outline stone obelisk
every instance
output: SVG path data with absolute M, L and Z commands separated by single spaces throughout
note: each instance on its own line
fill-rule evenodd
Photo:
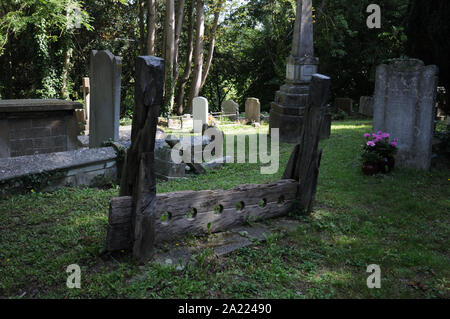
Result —
M 299 134 L 303 121 L 304 110 L 306 106 L 310 82 L 313 74 L 317 73 L 319 59 L 314 56 L 313 33 L 312 6 L 312 0 L 297 0 L 296 18 L 295 23 L 291 54 L 287 59 L 285 84 L 276 92 L 275 101 L 271 103 L 270 120 L 270 128 L 279 128 L 280 132 L 280 141 L 294 143 L 298 142 Z

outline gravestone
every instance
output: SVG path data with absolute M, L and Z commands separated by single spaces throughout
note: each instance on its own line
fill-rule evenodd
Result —
M 369 96 L 361 96 L 359 106 L 359 113 L 364 115 L 372 117 L 373 115 L 373 107 L 374 101 L 373 97 Z
M 260 116 L 260 104 L 259 99 L 255 98 L 247 98 L 245 104 L 245 118 L 248 124 L 249 122 L 257 122 L 259 123 L 261 119 Z
M 347 113 L 348 114 L 352 114 L 353 112 L 353 100 L 350 98 L 336 98 L 334 104 L 334 106 L 336 111 L 341 110 Z
M 312 0 L 297 0 L 296 16 L 293 37 L 291 55 L 287 58 L 286 69 L 286 78 L 285 82 L 276 93 L 274 102 L 271 103 L 269 122 L 270 129 L 275 128 L 279 128 L 280 142 L 299 143 L 300 131 L 304 121 L 305 112 L 309 89 L 309 84 L 313 74 L 317 73 L 319 59 L 314 56 Z
M 122 63 L 120 57 L 115 56 L 107 50 L 103 51 L 92 50 L 90 58 L 90 73 L 91 89 L 90 100 L 89 147 L 100 147 L 103 142 L 111 139 L 115 141 L 119 140 L 120 99 L 121 77 L 121 69 Z
M 239 116 L 239 104 L 232 100 L 227 100 L 222 103 L 222 112 L 228 115 L 229 119 L 234 121 L 235 119 L 236 121 Z M 229 114 L 236 114 L 230 116 Z
M 382 64 L 377 67 L 374 100 L 374 113 L 373 126 L 375 132 L 380 131 L 390 133 L 391 137 L 398 139 L 398 152 L 396 156 L 396 164 L 402 167 L 421 169 L 429 169 L 431 164 L 432 148 L 432 141 L 434 128 L 435 106 L 438 77 L 438 69 L 436 65 L 425 66 L 422 61 L 415 59 L 397 59 L 388 64 Z
M 207 124 L 208 122 L 208 101 L 206 98 L 202 97 L 195 97 L 193 100 L 193 110 L 194 132 L 197 133 L 201 133 L 203 124 Z

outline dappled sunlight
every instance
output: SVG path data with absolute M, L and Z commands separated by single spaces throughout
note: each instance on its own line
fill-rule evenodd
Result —
M 352 244 L 356 242 L 357 240 L 357 238 L 353 236 L 341 235 L 336 235 L 332 237 L 334 243 L 338 245 L 342 245 L 344 246 Z
M 370 124 L 353 125 L 343 124 L 332 124 L 331 129 L 332 133 L 333 131 L 350 130 L 359 130 L 364 129 L 368 131 L 368 132 L 372 130 L 372 125 Z

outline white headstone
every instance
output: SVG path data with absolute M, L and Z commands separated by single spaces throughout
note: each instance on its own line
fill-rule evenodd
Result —
M 193 100 L 193 112 L 194 128 L 194 132 L 199 133 L 201 133 L 203 124 L 208 123 L 208 101 L 206 98 L 202 97 L 195 97 Z

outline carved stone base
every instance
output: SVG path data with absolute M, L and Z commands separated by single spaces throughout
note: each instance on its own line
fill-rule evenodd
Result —
M 279 128 L 280 142 L 293 143 L 299 143 L 300 130 L 303 124 L 303 119 L 305 108 L 307 104 L 308 94 L 309 89 L 307 85 L 296 85 L 287 83 L 281 87 L 279 91 L 276 92 L 275 101 L 271 103 L 270 120 L 270 128 Z

